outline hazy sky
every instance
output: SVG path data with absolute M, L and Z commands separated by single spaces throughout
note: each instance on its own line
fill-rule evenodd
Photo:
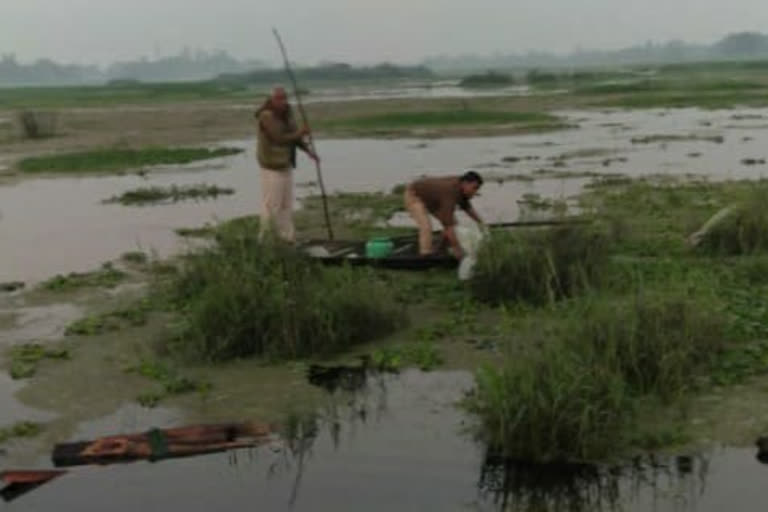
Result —
M 538 50 L 569 52 L 576 48 L 616 48 L 641 43 L 647 40 L 663 41 L 678 38 L 693 42 L 712 42 L 728 32 L 768 28 L 768 0 L 337 0 L 0 0 L 0 53 L 15 53 L 23 61 L 44 57 L 70 62 L 102 64 L 121 59 L 176 53 L 186 45 L 207 49 L 221 48 L 238 57 L 276 60 L 279 56 L 270 32 L 273 25 L 281 30 L 292 59 L 309 63 L 324 59 L 354 62 L 390 61 L 415 62 L 430 54 L 511 53 Z

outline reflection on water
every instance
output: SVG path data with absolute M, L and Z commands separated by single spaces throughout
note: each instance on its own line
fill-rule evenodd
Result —
M 644 503 L 652 502 L 661 510 L 697 510 L 689 507 L 704 492 L 709 466 L 708 460 L 704 457 L 669 457 L 663 460 L 652 458 L 640 458 L 622 465 L 604 466 L 585 464 L 560 464 L 540 465 L 510 460 L 490 455 L 486 459 L 480 477 L 479 488 L 482 495 L 502 510 L 590 511 L 601 512 L 644 510 Z
M 467 433 L 472 421 L 454 406 L 474 381 L 467 372 L 372 374 L 362 367 L 313 368 L 310 380 L 328 391 L 328 401 L 313 414 L 287 414 L 281 444 L 227 454 L 152 464 L 133 464 L 96 471 L 77 471 L 38 490 L 13 505 L 14 510 L 98 510 L 177 509 L 185 511 L 257 507 L 266 510 L 574 510 L 679 511 L 762 510 L 766 471 L 750 449 L 724 449 L 693 458 L 650 459 L 616 467 L 574 466 L 535 466 L 506 460 L 490 454 Z M 761 176 L 761 166 L 743 166 L 742 158 L 766 158 L 768 131 L 730 133 L 733 111 L 713 112 L 686 109 L 659 116 L 657 112 L 568 113 L 572 119 L 579 119 L 582 129 L 540 135 L 432 141 L 415 149 L 413 140 L 368 140 L 320 141 L 330 190 L 382 190 L 422 174 L 447 174 L 482 163 L 494 164 L 483 172 L 529 174 L 556 166 L 561 173 L 620 173 L 633 176 L 694 173 L 716 178 L 753 178 Z M 259 183 L 251 141 L 244 141 L 245 154 L 191 170 L 153 173 L 146 179 L 137 176 L 40 179 L 0 188 L 0 280 L 41 279 L 58 272 L 85 271 L 138 246 L 168 254 L 180 247 L 172 229 L 256 212 L 259 201 Z M 518 203 L 527 193 L 557 198 L 575 194 L 589 179 L 552 178 L 499 184 L 490 179 L 476 205 L 489 221 L 511 220 L 522 214 Z M 136 186 L 200 183 L 234 187 L 236 195 L 216 201 L 135 208 L 101 204 L 101 200 Z M 61 429 L 79 435 L 106 435 L 127 425 L 123 415 Z M 633 145 L 629 139 L 657 134 L 684 135 L 725 136 L 724 144 L 696 141 Z M 12 397 L 18 385 L 0 376 L 0 413 L 12 417 L 38 417 L 19 407 Z M 183 422 L 182 415 L 144 418 L 129 410 L 137 429 L 147 421 Z M 24 335 L 46 337 L 58 327 L 52 323 Z M 297 182 L 315 178 L 305 165 L 297 174 Z M 248 404 L 231 404 L 232 414 L 242 414 Z M 30 311 L 38 320 L 48 311 Z M 271 392 L 259 387 L 252 395 Z
M 475 474 L 473 498 L 465 497 L 461 503 L 470 503 L 475 510 L 519 511 L 628 512 L 647 510 L 674 511 L 690 511 L 717 510 L 707 505 L 713 497 L 706 495 L 710 469 L 710 456 L 706 454 L 673 456 L 645 456 L 612 465 L 603 465 L 568 463 L 536 464 L 501 457 L 472 442 L 465 430 L 454 434 L 464 445 L 473 447 L 473 452 L 472 465 L 461 464 L 468 476 Z M 399 384 L 399 379 L 373 371 L 364 361 L 361 365 L 329 367 L 313 366 L 308 373 L 309 380 L 333 394 L 345 393 L 343 402 L 331 402 L 321 413 L 290 417 L 282 433 L 286 446 L 279 461 L 270 466 L 269 479 L 288 479 L 292 482 L 289 501 L 293 508 L 299 501 L 303 482 L 312 468 L 322 471 L 328 461 L 321 460 L 324 443 L 331 441 L 333 448 L 331 457 L 342 456 L 346 438 L 355 436 L 358 429 L 369 423 L 368 410 L 373 406 L 378 411 L 368 427 L 377 431 L 394 428 L 392 417 L 402 414 L 403 403 L 386 398 Z M 387 459 L 389 446 L 375 445 L 365 450 L 373 460 Z M 425 485 L 419 491 L 434 498 L 446 490 L 429 487 L 427 479 L 416 479 Z M 419 384 L 431 378 L 426 374 L 421 374 L 418 381 L 411 381 L 411 393 L 420 394 Z M 728 472 L 719 471 L 715 476 L 721 481 L 728 480 Z M 415 455 L 429 458 L 429 450 L 416 449 Z M 431 420 L 430 424 L 440 422 L 444 411 Z M 371 507 L 370 503 L 354 503 L 354 507 Z M 429 466 L 431 470 L 438 470 L 434 460 Z M 745 504 L 744 510 L 759 510 Z M 460 508 L 457 501 L 451 510 Z M 727 452 L 731 457 L 736 452 L 732 450 Z M 407 503 L 398 501 L 398 508 Z M 337 475 L 342 480 L 346 473 Z
M 712 512 L 732 508 L 746 511 L 761 510 L 766 468 L 755 459 L 754 450 L 728 450 L 690 457 L 641 458 L 622 464 L 599 466 L 583 464 L 536 465 L 508 460 L 490 453 L 469 434 L 471 425 L 455 404 L 472 385 L 471 375 L 464 372 L 421 372 L 409 369 L 399 375 L 368 373 L 364 380 L 339 372 L 335 385 L 325 404 L 313 412 L 290 413 L 290 403 L 277 440 L 268 445 L 221 454 L 149 463 L 119 464 L 98 469 L 80 468 L 13 502 L 13 510 L 105 510 L 128 511 L 144 509 L 199 511 L 243 509 L 309 511 L 364 510 L 368 511 L 427 510 L 626 512 L 654 511 Z M 124 421 L 117 417 L 78 427 L 77 438 L 114 433 Z M 162 415 L 155 420 L 165 422 L 171 416 Z M 178 426 L 183 420 L 180 416 L 173 423 Z
M 475 488 L 471 502 L 477 510 L 604 512 L 645 510 L 652 503 L 655 510 L 697 510 L 698 499 L 705 492 L 709 469 L 709 459 L 703 455 L 695 456 L 638 457 L 627 462 L 610 466 L 588 464 L 560 463 L 543 465 L 511 460 L 494 454 L 471 442 L 465 432 L 456 432 L 456 436 L 474 447 L 474 454 L 483 456 L 474 460 Z M 308 373 L 309 380 L 333 394 L 346 391 L 342 402 L 330 401 L 326 408 L 314 414 L 290 416 L 283 426 L 282 435 L 285 444 L 279 458 L 269 466 L 268 479 L 288 479 L 291 483 L 289 501 L 291 508 L 298 503 L 307 472 L 324 467 L 326 461 L 321 460 L 324 444 L 330 440 L 333 448 L 332 457 L 340 455 L 346 440 L 369 422 L 368 410 L 373 407 L 377 412 L 369 427 L 376 430 L 393 428 L 392 417 L 402 413 L 402 403 L 386 399 L 391 389 L 398 387 L 398 378 L 374 372 L 365 362 L 360 365 L 329 367 L 313 366 Z M 373 460 L 388 457 L 375 446 L 366 451 Z M 427 496 L 444 491 L 425 486 L 422 490 Z M 420 394 L 419 381 L 414 381 L 413 393 Z M 354 506 L 367 507 L 371 505 L 362 503 Z M 430 422 L 441 421 L 439 415 Z M 419 379 L 430 379 L 423 373 Z M 463 465 L 469 477 L 469 466 Z
M 353 392 L 359 392 L 367 385 L 369 377 L 369 357 L 363 357 L 359 365 L 340 365 L 332 366 L 312 365 L 309 367 L 307 377 L 310 384 L 322 388 L 332 394 L 338 390 Z
M 620 503 L 620 489 L 618 475 L 595 466 L 584 464 L 565 464 L 539 465 L 513 461 L 500 457 L 488 455 L 482 468 L 478 486 L 482 496 L 491 501 L 502 510 L 562 510 L 587 511 L 618 510 Z

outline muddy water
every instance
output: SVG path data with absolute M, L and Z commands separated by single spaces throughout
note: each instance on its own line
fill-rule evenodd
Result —
M 515 86 L 481 89 L 471 89 L 460 87 L 455 79 L 446 81 L 405 83 L 395 87 L 358 86 L 320 89 L 314 91 L 303 100 L 307 103 L 387 99 L 410 99 L 465 98 L 511 96 L 522 96 L 532 94 L 529 86 Z
M 705 111 L 687 109 L 674 111 L 562 113 L 582 128 L 545 134 L 510 137 L 447 139 L 421 142 L 417 140 L 325 140 L 319 142 L 327 185 L 330 190 L 381 190 L 423 174 L 451 174 L 475 166 L 488 175 L 527 174 L 540 170 L 579 174 L 585 172 L 620 173 L 632 176 L 693 173 L 718 178 L 762 177 L 768 170 L 765 165 L 742 166 L 742 158 L 765 158 L 768 130 L 756 127 L 754 118 L 739 118 L 740 111 Z M 259 211 L 259 178 L 254 158 L 252 141 L 233 142 L 247 150 L 244 154 L 183 169 L 154 172 L 147 177 L 129 176 L 32 179 L 0 187 L 0 281 L 15 279 L 36 281 L 56 273 L 88 270 L 128 250 L 155 250 L 162 256 L 179 249 L 181 240 L 173 234 L 173 228 L 197 226 L 212 221 Z M 537 193 L 550 197 L 572 196 L 588 180 L 559 178 L 525 182 L 510 182 L 500 185 L 491 180 L 476 205 L 490 221 L 511 220 L 519 215 L 518 201 L 527 193 Z M 202 182 L 236 188 L 236 195 L 208 202 L 191 202 L 140 208 L 100 204 L 103 199 L 137 186 L 186 184 Z M 630 139 L 655 134 L 676 135 L 724 136 L 724 144 L 698 140 L 633 144 Z M 303 160 L 296 175 L 297 182 L 315 181 L 314 170 Z M 556 157 L 583 150 L 599 150 L 564 159 L 560 167 L 554 167 Z M 750 110 L 748 114 L 768 116 L 768 110 Z M 515 163 L 502 162 L 503 157 L 523 158 Z M 627 161 L 613 160 L 604 165 L 606 159 L 622 157 Z M 298 195 L 313 189 L 297 188 Z
M 16 394 L 23 386 L 23 384 L 10 378 L 7 372 L 0 372 L 0 415 L 0 425 L 4 425 L 9 421 L 21 421 L 22 418 L 26 420 L 43 421 L 49 420 L 54 415 L 48 412 L 32 408 L 24 405 L 17 400 Z
M 342 396 L 335 402 L 351 404 L 322 409 L 302 436 L 291 443 L 279 441 L 254 449 L 152 464 L 138 463 L 100 468 L 79 468 L 5 506 L 9 510 L 24 511 L 56 509 L 85 511 L 154 509 L 195 511 L 249 509 L 326 511 L 349 510 L 480 510 L 667 511 L 715 512 L 730 507 L 742 511 L 764 510 L 762 495 L 768 468 L 756 462 L 752 449 L 719 450 L 693 457 L 667 458 L 641 461 L 633 467 L 611 468 L 573 467 L 545 468 L 526 467 L 486 457 L 485 450 L 466 433 L 471 426 L 454 404 L 471 385 L 472 376 L 464 372 L 406 372 L 398 377 L 371 377 L 363 392 Z M 77 439 L 175 424 L 179 420 L 178 411 L 158 409 L 151 412 L 126 406 L 113 415 L 80 425 L 71 439 Z M 37 467 L 48 466 L 48 459 L 42 456 Z
M 752 449 L 718 449 L 695 458 L 618 471 L 586 469 L 559 471 L 487 463 L 483 447 L 465 433 L 468 418 L 453 406 L 473 381 L 467 372 L 409 373 L 370 381 L 365 393 L 339 397 L 318 410 L 318 431 L 303 459 L 280 444 L 250 451 L 158 463 L 78 470 L 1 508 L 12 510 L 135 510 L 139 508 L 196 510 L 257 508 L 267 510 L 495 510 L 525 510 L 547 510 L 581 510 L 674 511 L 765 510 L 762 496 L 768 468 L 757 463 Z M 768 134 L 754 118 L 734 119 L 735 111 L 684 110 L 671 112 L 566 113 L 581 129 L 541 135 L 433 141 L 394 140 L 320 141 L 327 183 L 331 190 L 380 190 L 422 174 L 443 174 L 478 165 L 484 172 L 525 174 L 554 167 L 554 158 L 565 162 L 558 172 L 600 172 L 639 175 L 696 173 L 714 178 L 760 177 L 768 167 L 741 165 L 741 158 L 765 158 Z M 257 211 L 259 184 L 250 141 L 243 141 L 247 154 L 180 170 L 164 170 L 147 176 L 36 179 L 0 187 L 0 279 L 39 280 L 55 273 L 89 269 L 128 250 L 153 248 L 165 255 L 181 247 L 172 230 Z M 293 374 L 286 383 L 270 375 L 268 369 L 244 366 L 227 372 L 206 402 L 179 403 L 179 408 L 147 410 L 130 404 L 138 389 L 124 376 L 116 377 L 121 362 L 109 362 L 110 346 L 106 346 L 85 359 L 92 370 L 59 378 L 71 368 L 62 364 L 44 373 L 26 388 L 0 374 L 0 425 L 32 418 L 52 422 L 44 434 L 47 443 L 203 421 L 259 419 L 278 402 L 286 404 L 308 394 L 302 379 Z M 235 187 L 237 194 L 214 201 L 139 208 L 100 204 L 101 200 L 135 186 L 201 183 Z M 576 193 L 587 180 L 562 178 L 500 184 L 490 181 L 476 205 L 489 220 L 510 220 L 521 213 L 517 202 L 526 192 L 561 198 Z M 14 317 L 18 337 L 55 338 L 72 311 L 31 307 Z M 724 136 L 724 143 L 698 141 L 633 144 L 630 139 L 654 134 Z M 50 458 L 32 449 L 19 458 L 0 454 L 0 467 L 48 467 Z M 297 182 L 314 180 L 313 172 L 305 163 L 297 174 Z M 75 384 L 52 394 L 45 379 Z M 45 412 L 21 404 L 26 403 L 45 404 Z M 606 158 L 627 158 L 604 166 Z M 749 115 L 768 115 L 768 111 L 749 111 Z M 502 162 L 508 156 L 522 158 L 516 162 Z
M 78 318 L 82 314 L 80 308 L 68 303 L 35 306 L 16 306 L 6 309 L 0 308 L 0 314 L 6 312 L 14 314 L 12 326 L 2 329 L 3 338 L 0 342 L 0 348 L 4 348 L 7 344 L 28 341 L 54 341 L 60 339 L 64 334 L 65 328 L 68 323 Z

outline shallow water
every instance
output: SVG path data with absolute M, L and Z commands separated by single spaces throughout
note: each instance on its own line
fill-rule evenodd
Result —
M 467 372 L 422 372 L 411 370 L 398 377 L 371 377 L 364 391 L 349 398 L 350 405 L 323 411 L 307 436 L 236 452 L 153 463 L 137 463 L 96 468 L 73 468 L 70 473 L 4 506 L 9 510 L 140 510 L 231 510 L 256 507 L 260 510 L 384 510 L 569 510 L 589 512 L 606 510 L 715 512 L 730 507 L 742 511 L 764 510 L 762 492 L 768 468 L 756 462 L 753 449 L 720 450 L 694 457 L 660 459 L 620 468 L 569 467 L 545 468 L 526 467 L 487 458 L 482 446 L 471 439 L 465 417 L 453 405 L 473 383 Z M 159 409 L 151 411 L 128 405 L 106 418 L 80 425 L 71 440 L 103 435 L 142 431 L 151 427 L 178 424 L 179 411 Z M 41 457 L 37 468 L 49 465 L 48 457 Z
M 5 309 L 0 307 L 0 314 L 7 313 L 13 313 L 14 317 L 13 325 L 8 328 L 2 329 L 2 339 L 0 339 L 0 351 L 11 344 L 27 342 L 55 341 L 61 339 L 68 324 L 82 315 L 81 309 L 71 303 L 60 303 L 47 305 L 15 307 Z
M 510 96 L 523 96 L 532 94 L 528 85 L 493 88 L 464 88 L 459 86 L 459 80 L 447 80 L 446 81 L 405 83 L 392 87 L 381 87 L 361 85 L 314 90 L 302 100 L 307 103 L 366 100 L 395 99 L 416 99 L 465 98 Z
M 570 120 L 580 123 L 580 129 L 533 135 L 424 141 L 412 140 L 327 140 L 318 141 L 328 191 L 384 190 L 423 174 L 449 174 L 474 166 L 486 174 L 528 174 L 540 169 L 577 173 L 591 172 L 627 174 L 631 176 L 692 173 L 720 179 L 762 177 L 768 170 L 765 165 L 742 166 L 742 158 L 765 158 L 768 145 L 768 131 L 748 127 L 754 120 L 735 120 L 731 117 L 741 111 L 705 111 L 685 109 L 671 111 L 615 112 L 564 112 Z M 172 232 L 176 228 L 198 226 L 210 221 L 257 213 L 260 204 L 259 179 L 251 141 L 233 141 L 247 152 L 216 161 L 199 163 L 185 169 L 155 171 L 144 178 L 134 175 L 123 176 L 31 179 L 0 187 L 0 281 L 15 280 L 38 281 L 57 273 L 89 270 L 132 249 L 156 250 L 160 255 L 169 255 L 185 244 Z M 547 197 L 566 197 L 578 192 L 587 179 L 548 178 L 531 182 L 509 181 L 500 186 L 491 179 L 476 202 L 479 211 L 490 221 L 514 220 L 521 213 L 517 202 L 525 193 L 537 193 Z M 139 208 L 101 204 L 102 200 L 137 186 L 187 184 L 203 182 L 236 188 L 235 195 L 211 201 L 181 203 Z M 657 134 L 692 134 L 725 136 L 724 144 L 696 141 L 644 144 L 631 144 L 631 138 Z M 597 155 L 565 159 L 565 167 L 553 167 L 554 159 L 571 151 L 600 148 Z M 304 159 L 295 175 L 297 184 L 316 180 L 314 170 Z M 538 157 L 513 163 L 502 162 L 503 157 Z M 605 159 L 624 157 L 627 162 L 613 161 L 605 167 Z M 297 194 L 308 194 L 313 188 L 297 187 Z M 745 125 L 745 129 L 723 129 L 723 125 Z M 752 114 L 767 114 L 768 110 L 747 110 Z
M 466 372 L 405 372 L 401 377 L 370 381 L 366 392 L 332 410 L 340 415 L 338 423 L 322 408 L 320 429 L 303 464 L 278 446 L 184 460 L 77 470 L 1 508 L 12 510 L 102 510 L 169 509 L 196 510 L 256 508 L 269 510 L 498 510 L 543 499 L 555 510 L 607 510 L 619 502 L 625 511 L 675 511 L 764 510 L 762 495 L 768 468 L 756 462 L 753 449 L 718 449 L 685 463 L 672 460 L 657 468 L 567 472 L 487 464 L 483 447 L 465 433 L 467 417 L 452 405 L 473 382 Z M 581 129 L 539 135 L 426 141 L 402 140 L 319 141 L 329 190 L 382 190 L 422 174 L 446 174 L 487 163 L 482 172 L 527 174 L 541 168 L 552 168 L 553 158 L 580 150 L 601 150 L 571 158 L 557 171 L 623 173 L 631 176 L 694 173 L 717 179 L 761 177 L 768 167 L 741 165 L 742 158 L 765 158 L 768 131 L 754 127 L 754 119 L 732 119 L 739 111 L 565 112 Z M 146 179 L 134 176 L 35 179 L 0 187 L 0 280 L 41 280 L 55 273 L 89 270 L 125 251 L 141 248 L 168 254 L 182 247 L 172 229 L 256 212 L 259 202 L 259 183 L 251 141 L 236 141 L 247 153 L 214 162 L 152 173 Z M 18 395 L 58 413 L 45 435 L 50 442 L 137 431 L 191 421 L 258 419 L 268 401 L 290 403 L 292 394 L 305 395 L 300 385 L 272 379 L 275 389 L 263 384 L 246 366 L 228 372 L 209 403 L 182 403 L 183 409 L 144 409 L 115 402 L 131 399 L 137 391 L 106 367 L 108 346 L 87 359 L 103 376 L 69 376 L 84 391 L 98 382 L 105 388 L 103 400 L 81 404 L 69 389 L 37 396 L 42 388 L 24 388 L 0 374 L 0 425 L 26 419 L 50 420 L 53 413 L 21 405 Z M 527 192 L 562 198 L 578 192 L 588 178 L 496 183 L 490 180 L 476 206 L 490 221 L 511 220 L 521 214 L 517 201 Z M 135 186 L 201 183 L 233 187 L 237 194 L 214 201 L 137 208 L 100 204 L 102 200 Z M 23 310 L 14 335 L 18 340 L 54 338 L 74 311 L 54 307 Z M 698 141 L 632 144 L 631 138 L 657 134 L 686 135 L 725 136 L 724 144 Z M 0 468 L 23 462 L 32 468 L 49 466 L 49 457 L 32 451 L 20 459 L 0 456 Z M 304 161 L 296 182 L 314 181 L 314 172 Z M 517 163 L 501 162 L 507 156 L 524 157 Z M 605 158 L 627 158 L 604 167 Z M 768 115 L 768 110 L 746 110 L 742 113 Z
M 16 421 L 29 420 L 42 421 L 50 419 L 53 415 L 48 412 L 39 410 L 23 405 L 16 397 L 16 393 L 24 386 L 23 382 L 13 380 L 5 370 L 0 373 L 0 427 Z M 0 456 L 0 463 L 3 461 Z

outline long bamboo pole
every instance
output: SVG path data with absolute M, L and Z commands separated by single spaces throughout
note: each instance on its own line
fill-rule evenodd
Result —
M 276 28 L 273 28 L 273 32 L 281 50 L 286 70 L 294 89 L 297 105 L 303 121 L 306 126 L 309 126 L 308 117 L 302 103 L 296 78 L 291 68 L 285 47 L 279 34 Z M 321 167 L 319 158 L 315 160 L 318 184 L 320 188 L 326 225 L 328 231 L 329 239 L 334 241 L 334 236 L 328 209 L 327 198 L 323 180 Z M 316 156 L 318 154 L 316 149 L 311 131 L 308 136 L 309 146 Z

